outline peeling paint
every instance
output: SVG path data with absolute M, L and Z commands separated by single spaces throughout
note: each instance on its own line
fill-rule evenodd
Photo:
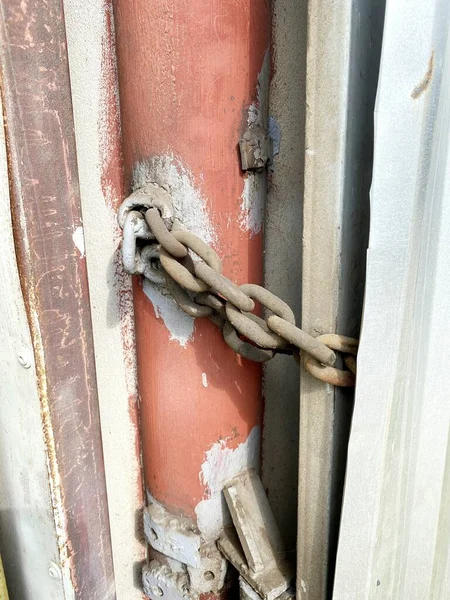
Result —
M 268 87 L 270 76 L 270 55 L 269 50 L 267 50 L 264 57 L 262 67 L 260 72 L 258 75 L 257 90 L 257 100 L 250 105 L 248 113 L 247 123 L 249 127 L 252 125 L 259 125 L 265 129 L 267 127 L 268 113 Z
M 249 173 L 244 181 L 244 189 L 241 197 L 241 211 L 238 220 L 238 224 L 242 230 L 250 232 L 251 237 L 261 232 L 263 224 L 265 199 L 266 192 L 265 179 L 262 173 Z
M 72 235 L 72 237 L 74 244 L 80 253 L 80 256 L 83 257 L 85 256 L 85 248 L 84 237 L 83 228 L 82 226 L 78 226 L 74 231 Z
M 208 541 L 216 539 L 223 528 L 230 520 L 229 513 L 222 492 L 225 483 L 242 471 L 249 468 L 258 469 L 260 448 L 260 426 L 254 426 L 246 440 L 233 449 L 226 446 L 232 437 L 216 442 L 205 454 L 205 460 L 202 465 L 199 477 L 206 490 L 204 498 L 198 503 L 195 510 L 199 529 Z
M 170 334 L 170 339 L 179 343 L 181 347 L 186 347 L 188 341 L 192 339 L 194 328 L 194 319 L 182 311 L 170 295 L 162 288 L 151 283 L 147 279 L 143 279 L 143 291 L 152 303 L 155 313 L 156 318 L 162 319 Z
M 266 173 L 264 172 L 248 172 L 247 176 L 244 180 L 244 189 L 241 195 L 241 201 L 240 214 L 238 220 L 239 227 L 244 231 L 249 232 L 251 237 L 261 232 L 263 224 L 266 189 Z M 270 53 L 266 50 L 261 70 L 258 76 L 257 91 L 257 100 L 251 104 L 248 110 L 247 123 L 248 127 L 259 126 L 266 130 L 268 125 L 268 85 L 270 73 Z

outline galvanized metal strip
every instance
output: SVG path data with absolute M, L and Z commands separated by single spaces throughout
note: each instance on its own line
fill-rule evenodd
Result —
M 449 400 L 450 378 L 450 321 L 448 317 L 450 279 L 450 3 L 439 0 L 387 3 L 375 121 L 375 150 L 371 205 L 371 224 L 363 326 L 358 362 L 358 378 L 351 435 L 333 596 L 334 600 L 385 598 L 438 600 L 450 598 L 450 405 Z

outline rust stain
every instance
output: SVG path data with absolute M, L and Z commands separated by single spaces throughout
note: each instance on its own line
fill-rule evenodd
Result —
M 430 57 L 427 71 L 424 77 L 421 81 L 413 90 L 411 94 L 411 98 L 415 99 L 419 98 L 428 88 L 432 79 L 433 75 L 434 65 L 434 50 L 433 50 Z
M 99 416 L 86 267 L 86 261 L 73 251 L 72 232 L 81 225 L 80 199 L 63 14 L 60 0 L 14 0 L 1 6 L 0 44 L 7 50 L 0 55 L 0 62 L 6 120 L 11 193 L 11 209 L 18 267 L 33 342 L 40 399 L 41 419 L 47 454 L 50 488 L 65 591 L 77 600 L 92 598 L 115 599 L 114 582 Z

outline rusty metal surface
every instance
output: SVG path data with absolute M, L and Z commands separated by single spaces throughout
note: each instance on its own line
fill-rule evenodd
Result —
M 64 583 L 67 596 L 82 600 L 101 598 L 107 600 L 115 598 L 114 584 L 95 371 L 85 258 L 73 242 L 72 235 L 82 227 L 63 14 L 59 0 L 32 0 L 26 3 L 14 0 L 1 4 L 2 82 L 7 128 L 11 185 L 11 196 L 16 248 L 22 287 L 32 334 L 39 384 L 42 423 L 48 456 L 49 474 L 62 570 L 69 575 Z

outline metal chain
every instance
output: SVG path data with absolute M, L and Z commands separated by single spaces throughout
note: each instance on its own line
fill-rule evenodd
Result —
M 125 200 L 119 211 L 119 224 L 123 230 L 123 242 L 122 249 L 124 269 L 131 274 L 139 274 L 158 285 L 163 285 L 183 311 L 194 318 L 207 317 L 221 330 L 225 342 L 238 354 L 249 360 L 262 363 L 268 361 L 277 353 L 292 354 L 298 361 L 300 349 L 305 353 L 304 365 L 307 371 L 317 379 L 336 386 L 350 387 L 355 385 L 358 340 L 337 334 L 325 334 L 315 338 L 296 326 L 293 311 L 283 300 L 261 286 L 254 284 L 237 285 L 222 274 L 222 261 L 212 248 L 193 233 L 175 227 L 170 198 L 166 191 L 151 184 L 135 192 Z M 254 314 L 255 300 L 269 313 L 265 319 Z M 336 352 L 342 352 L 347 369 L 340 369 L 334 366 L 337 360 Z

